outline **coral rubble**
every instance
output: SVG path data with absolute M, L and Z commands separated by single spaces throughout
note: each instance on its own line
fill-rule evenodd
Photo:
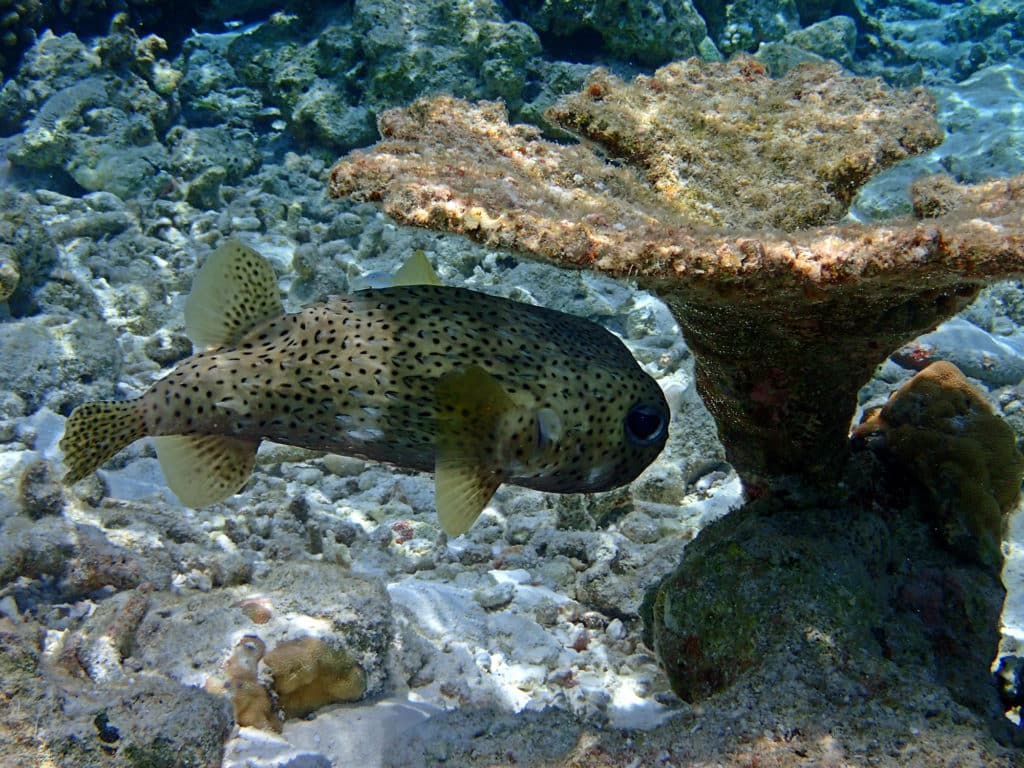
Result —
M 741 57 L 725 65 L 693 61 L 668 66 L 628 84 L 599 71 L 582 91 L 548 110 L 549 120 L 585 135 L 586 143 L 568 146 L 543 139 L 534 127 L 508 124 L 502 106 L 440 97 L 384 113 L 379 120 L 382 142 L 339 160 L 330 173 L 330 195 L 378 202 L 401 222 L 463 233 L 489 246 L 516 249 L 556 263 L 635 279 L 667 301 L 694 353 L 700 392 L 716 421 L 729 458 L 750 489 L 784 474 L 830 483 L 847 455 L 847 433 L 858 389 L 890 351 L 961 309 L 990 279 L 1024 273 L 1024 177 L 963 189 L 935 180 L 918 182 L 918 216 L 874 225 L 837 224 L 859 187 L 885 166 L 936 145 L 941 137 L 924 93 L 892 91 L 878 81 L 843 77 L 833 65 L 804 65 L 774 82 L 757 62 Z M 607 152 L 627 164 L 604 159 Z

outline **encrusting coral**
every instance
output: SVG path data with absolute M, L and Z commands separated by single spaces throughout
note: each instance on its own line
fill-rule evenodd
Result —
M 286 718 L 304 717 L 327 705 L 359 699 L 367 690 L 366 673 L 346 649 L 319 638 L 308 636 L 281 642 L 268 652 L 262 639 L 256 635 L 245 635 L 239 640 L 224 667 L 224 683 L 209 681 L 205 689 L 213 693 L 227 693 L 232 700 L 237 724 L 281 733 L 282 724 L 275 710 L 274 701 Z M 261 659 L 272 678 L 269 690 L 259 679 L 258 669 Z M 277 699 L 271 699 L 271 690 Z
M 848 430 L 858 390 L 888 353 L 964 307 L 987 280 L 1024 273 L 1024 176 L 961 189 L 943 179 L 922 180 L 915 191 L 917 216 L 873 225 L 837 224 L 860 185 L 891 163 L 934 146 L 942 139 L 924 91 L 899 92 L 873 80 L 843 76 L 835 65 L 804 65 L 773 81 L 757 62 L 741 57 L 723 65 L 690 59 L 627 83 L 598 70 L 584 89 L 548 110 L 548 120 L 584 135 L 587 142 L 570 146 L 543 139 L 532 126 L 510 125 L 500 104 L 439 97 L 381 114 L 382 142 L 342 158 L 330 172 L 330 195 L 377 201 L 402 223 L 462 233 L 489 246 L 515 249 L 555 263 L 634 278 L 667 301 L 695 357 L 698 389 L 716 421 L 730 461 L 752 491 L 785 474 L 820 483 L 834 480 L 848 453 Z M 627 163 L 607 161 L 594 145 Z
M 1014 432 L 953 364 L 941 360 L 926 367 L 896 391 L 882 408 L 869 412 L 853 432 L 853 441 L 871 446 L 917 478 L 929 492 L 935 511 L 938 533 L 953 549 L 978 558 L 998 571 L 1002 564 L 1001 547 L 1008 515 L 1018 501 L 1024 470 L 1024 457 L 1017 448 Z
M 266 647 L 262 639 L 255 635 L 245 635 L 239 640 L 225 665 L 224 672 L 227 681 L 223 687 L 230 696 L 234 707 L 235 719 L 239 726 L 248 726 L 280 733 L 282 729 L 281 721 L 275 714 L 272 701 L 268 691 L 258 678 L 258 664 L 264 656 Z
M 278 697 L 278 703 L 287 717 L 303 717 L 322 707 L 335 703 L 358 699 L 366 692 L 367 680 L 363 668 L 355 663 L 348 651 L 319 638 L 307 636 L 280 643 L 264 657 L 264 662 L 273 676 L 273 687 Z

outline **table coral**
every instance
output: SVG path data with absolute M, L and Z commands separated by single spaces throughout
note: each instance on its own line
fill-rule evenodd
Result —
M 893 91 L 878 81 L 842 76 L 834 65 L 804 65 L 773 81 L 755 61 L 742 57 L 725 64 L 692 61 L 670 65 L 628 84 L 598 70 L 583 90 L 548 110 L 549 120 L 586 135 L 583 144 L 565 145 L 543 139 L 536 127 L 509 124 L 500 104 L 437 97 L 380 115 L 381 143 L 341 159 L 330 172 L 330 195 L 378 202 L 402 223 L 462 233 L 489 246 L 515 249 L 558 264 L 634 278 L 667 302 L 695 356 L 698 388 L 715 420 L 729 459 L 751 490 L 786 474 L 831 484 L 847 455 L 847 434 L 858 390 L 888 353 L 964 307 L 987 280 L 1024 273 L 1024 177 L 965 188 L 934 180 L 918 182 L 918 216 L 871 225 L 836 224 L 861 184 L 891 163 L 934 146 L 942 138 L 926 93 Z
M 950 546 L 999 570 L 1002 565 L 1001 547 L 1008 515 L 1018 501 L 1024 470 L 1024 457 L 1017 448 L 1013 429 L 994 412 L 989 404 L 954 365 L 941 360 L 926 367 L 894 393 L 884 407 L 868 413 L 853 433 L 853 440 L 873 446 L 919 480 L 929 492 L 934 504 L 937 534 Z

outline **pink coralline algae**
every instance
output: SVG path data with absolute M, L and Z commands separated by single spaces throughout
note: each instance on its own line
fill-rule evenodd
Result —
M 856 393 L 886 355 L 964 307 L 987 281 L 1024 274 L 1024 176 L 964 188 L 941 176 L 919 181 L 914 190 L 915 215 L 871 225 L 839 223 L 859 187 L 890 164 L 937 145 L 943 139 L 926 92 L 892 90 L 877 80 L 847 77 L 832 65 L 806 65 L 775 81 L 752 59 L 740 58 L 724 65 L 693 60 L 672 64 L 628 84 L 598 69 L 581 92 L 565 98 L 547 112 L 548 120 L 584 139 L 574 145 L 545 140 L 535 126 L 511 125 L 501 104 L 437 97 L 380 115 L 380 143 L 342 158 L 330 172 L 330 195 L 375 201 L 400 222 L 464 234 L 488 246 L 513 249 L 556 264 L 629 277 L 666 300 L 695 356 L 698 388 L 717 424 L 727 455 L 752 491 L 785 474 L 830 483 L 845 460 Z

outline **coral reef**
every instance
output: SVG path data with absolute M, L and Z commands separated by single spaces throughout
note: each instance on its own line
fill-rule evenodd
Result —
M 792 635 L 724 692 L 690 708 L 675 697 L 640 635 L 642 591 L 664 577 L 697 531 L 738 503 L 739 487 L 693 385 L 691 357 L 665 304 L 629 284 L 586 271 L 565 270 L 420 229 L 397 227 L 373 205 L 324 199 L 324 158 L 375 139 L 376 112 L 434 89 L 473 98 L 504 98 L 510 113 L 565 139 L 540 113 L 556 96 L 581 87 L 591 66 L 553 59 L 602 62 L 622 74 L 665 39 L 715 55 L 707 40 L 682 39 L 690 4 L 627 0 L 606 45 L 579 15 L 557 29 L 541 23 L 545 3 L 441 2 L 270 3 L 247 0 L 173 10 L 188 39 L 121 20 L 105 34 L 112 7 L 104 0 L 59 3 L 76 34 L 42 33 L 0 95 L 0 289 L 18 275 L 0 330 L 0 615 L 0 750 L 2 765 L 217 765 L 231 723 L 230 702 L 195 689 L 217 673 L 240 638 L 257 632 L 267 645 L 310 634 L 349 649 L 368 677 L 365 699 L 287 722 L 282 736 L 234 728 L 223 766 L 323 764 L 450 765 L 723 765 L 866 764 L 922 768 L 953 762 L 1009 768 L 1021 759 L 994 746 L 980 717 L 953 701 L 929 647 L 956 646 L 963 607 L 984 591 L 976 617 L 985 622 L 991 594 L 939 569 L 916 576 L 894 604 L 917 629 L 883 634 L 920 644 L 920 664 L 888 667 L 875 677 L 857 642 L 888 652 L 872 632 L 850 631 L 850 646 L 817 654 L 824 640 Z M 292 303 L 350 290 L 422 249 L 447 282 L 591 317 L 618 333 L 662 385 L 673 407 L 672 438 L 659 462 L 622 493 L 563 499 L 503 489 L 470 535 L 451 543 L 437 533 L 430 478 L 396 473 L 363 460 L 295 454 L 269 445 L 248 492 L 226 505 L 186 515 L 169 500 L 150 450 L 141 444 L 91 481 L 58 493 L 49 467 L 61 461 L 55 445 L 70 405 L 92 398 L 130 396 L 191 351 L 180 325 L 180 301 L 202 256 L 230 231 L 271 256 Z M 917 168 L 946 169 L 962 182 L 1020 170 L 1014 155 L 1019 68 L 986 66 L 961 87 L 949 84 L 949 73 L 1018 53 L 1024 38 L 1006 0 L 942 6 L 899 0 L 884 5 L 814 0 L 738 0 L 721 4 L 711 37 L 740 47 L 778 38 L 791 58 L 850 57 L 851 25 L 857 29 L 851 67 L 950 88 L 935 95 L 956 144 L 925 155 Z M 1007 282 L 989 300 L 995 314 L 971 310 L 933 346 L 932 356 L 956 349 L 1017 429 L 1024 430 L 1018 337 L 1024 292 Z M 799 568 L 777 543 L 764 542 L 771 554 L 748 588 L 759 593 Z M 888 524 L 909 505 L 869 454 L 857 454 L 864 480 L 889 496 Z M 1024 607 L 1011 611 L 1024 567 L 1013 568 L 1019 534 L 1007 549 L 1008 634 L 1024 626 Z M 909 374 L 890 363 L 871 385 L 878 401 Z M 252 698 L 270 728 L 266 670 L 260 667 Z M 27 138 L 41 154 L 11 164 L 7 150 Z M 569 173 L 548 206 L 554 212 L 579 186 Z M 394 738 L 409 723 L 406 689 L 427 722 Z M 4 32 L 27 22 L 3 14 L 34 3 L 11 0 L 0 14 Z M 167 5 L 163 0 L 132 0 L 133 19 Z M 772 623 L 792 609 L 781 597 L 757 623 Z M 911 494 L 909 516 L 918 521 L 935 509 Z M 243 22 L 238 27 L 194 22 L 197 13 Z M 981 684 L 980 661 L 964 660 L 962 674 Z M 990 637 L 970 627 L 963 636 L 987 651 Z M 775 112 L 737 124 L 753 135 Z M 636 102 L 638 112 L 663 120 L 669 111 Z M 944 58 L 921 65 L 939 36 Z M 587 1 L 574 7 L 615 13 L 612 4 Z M 31 636 L 32 653 L 2 631 Z M 710 23 L 716 3 L 692 3 Z M 853 614 L 868 595 L 843 596 Z M 893 14 L 884 32 L 870 18 Z M 870 213 L 895 210 L 886 197 Z
M 780 81 L 771 81 L 757 63 L 741 58 L 723 66 L 693 61 L 670 66 L 628 85 L 599 72 L 583 90 L 548 113 L 640 171 L 607 162 L 587 144 L 564 146 L 541 139 L 533 127 L 508 124 L 498 104 L 470 105 L 443 97 L 385 113 L 380 119 L 381 143 L 340 160 L 330 172 L 330 195 L 376 201 L 401 222 L 463 233 L 490 246 L 516 249 L 554 262 L 632 278 L 661 296 L 671 308 L 696 359 L 698 388 L 716 422 L 729 459 L 751 489 L 791 473 L 830 483 L 847 455 L 847 432 L 857 392 L 886 354 L 965 306 L 987 280 L 1024 273 L 1023 177 L 966 189 L 927 179 L 917 185 L 918 217 L 872 225 L 833 225 L 864 181 L 890 163 L 934 145 L 940 138 L 925 95 L 892 91 L 878 82 L 842 77 L 834 67 L 802 65 Z M 938 188 L 951 190 L 942 203 L 932 200 Z M 779 136 L 760 132 L 765 122 L 777 127 Z M 732 168 L 738 158 L 751 158 L 739 173 Z
M 908 472 L 922 483 L 932 497 L 936 531 L 944 542 L 960 552 L 977 558 L 997 571 L 1002 565 L 1001 546 L 1006 529 L 1006 518 L 1020 497 L 1021 482 L 1024 477 L 1024 457 L 1017 448 L 1015 433 L 953 364 L 941 361 L 928 365 L 894 393 L 884 407 L 866 413 L 859 426 L 853 430 L 853 441 L 868 445 L 894 461 L 901 470 Z
M 363 668 L 356 663 L 348 651 L 321 638 L 308 636 L 281 642 L 266 654 L 263 660 L 273 678 L 273 685 L 280 707 L 287 717 L 303 717 L 329 704 L 357 700 L 366 692 L 367 680 Z

